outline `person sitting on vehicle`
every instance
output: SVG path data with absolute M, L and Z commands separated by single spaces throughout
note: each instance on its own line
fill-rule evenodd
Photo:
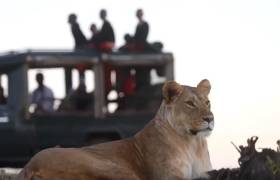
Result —
M 135 94 L 136 86 L 135 73 L 136 72 L 129 67 L 128 67 L 129 68 L 124 68 L 120 71 L 118 73 L 116 84 L 116 88 L 118 95 L 118 109 L 116 110 L 123 110 L 128 108 L 127 103 L 131 100 L 135 100 L 132 98 Z
M 94 102 L 93 92 L 91 93 L 89 93 L 85 90 L 87 89 L 86 86 L 85 82 L 84 75 L 83 73 L 80 73 L 79 82 L 77 89 L 73 90 L 70 91 L 67 95 L 62 101 L 58 109 L 58 111 L 64 112 L 77 111 L 81 111 L 92 110 L 93 108 L 93 100 Z
M 0 105 L 4 105 L 7 104 L 7 99 L 4 94 L 4 89 L 0 84 Z
M 134 36 L 132 36 L 128 34 L 125 35 L 126 44 L 125 47 L 129 49 L 125 49 L 123 48 L 119 50 L 136 51 L 144 51 L 147 47 L 148 46 L 147 39 L 149 31 L 149 24 L 144 20 L 143 15 L 143 11 L 142 9 L 138 9 L 136 12 L 136 17 L 137 17 L 139 22 L 138 22 Z
M 90 29 L 90 30 L 92 34 L 91 38 L 88 40 L 88 48 L 92 49 L 96 49 L 97 48 L 98 40 L 98 30 L 96 24 L 91 24 Z
M 44 82 L 44 77 L 42 73 L 37 73 L 36 76 L 36 80 L 38 84 L 38 86 L 32 93 L 32 104 L 34 104 L 36 105 L 34 113 L 42 112 L 52 112 L 54 111 L 53 107 L 54 103 L 54 97 L 53 92 L 51 89 L 44 85 L 43 80 Z
M 147 43 L 147 39 L 149 32 L 149 24 L 144 20 L 143 16 L 144 14 L 142 9 L 138 9 L 136 12 L 136 17 L 137 17 L 139 22 L 138 22 L 134 36 L 128 35 L 130 34 L 125 34 L 124 38 L 125 40 L 125 44 L 119 48 L 119 51 L 124 52 L 141 52 L 145 51 L 152 52 L 158 53 L 156 52 L 161 52 L 163 48 L 163 44 L 160 42 Z
M 114 31 L 110 23 L 107 19 L 107 13 L 105 9 L 102 9 L 100 12 L 100 18 L 102 19 L 103 23 L 102 27 L 98 34 L 98 41 L 99 41 L 98 45 L 98 49 L 103 52 L 111 52 L 113 47 L 114 47 L 115 39 Z
M 117 49 L 121 52 L 131 52 L 135 50 L 135 48 L 132 37 L 128 34 L 125 34 L 124 36 L 125 44 Z
M 86 84 L 84 82 L 80 82 L 80 83 L 77 89 L 71 93 L 70 97 L 69 98 L 70 102 L 72 103 L 75 110 L 82 111 L 91 109 L 93 102 L 93 95 L 91 93 L 87 93 L 86 90 Z
M 71 27 L 71 31 L 75 42 L 75 49 L 78 50 L 76 49 L 81 49 L 85 48 L 86 44 L 87 44 L 87 40 L 85 36 L 81 30 L 79 25 L 77 21 L 77 17 L 75 13 L 74 15 L 73 13 L 68 16 L 68 23 L 69 23 Z

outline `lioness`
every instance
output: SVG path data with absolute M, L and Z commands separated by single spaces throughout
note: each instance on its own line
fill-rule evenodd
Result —
M 211 169 L 211 166 L 206 139 L 206 136 L 210 134 L 213 128 L 214 122 L 213 114 L 210 110 L 210 104 L 208 97 L 211 88 L 208 80 L 203 80 L 195 87 L 183 86 L 173 81 L 166 82 L 163 87 L 163 95 L 164 99 L 154 119 L 142 130 L 133 137 L 117 141 L 81 148 L 52 148 L 44 150 L 35 155 L 24 168 L 18 176 L 18 180 L 29 180 L 33 179 L 52 180 L 123 180 L 163 180 L 190 179 L 202 176 L 207 171 Z

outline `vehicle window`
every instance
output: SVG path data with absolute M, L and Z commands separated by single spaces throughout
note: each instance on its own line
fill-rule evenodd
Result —
M 0 105 L 5 105 L 7 104 L 8 92 L 8 76 L 5 74 L 0 74 Z
M 94 112 L 94 73 L 92 70 L 84 69 L 78 71 L 77 69 L 73 68 L 71 71 L 71 76 L 72 82 L 71 80 L 72 87 L 68 90 L 66 95 L 63 99 L 58 109 L 59 112 L 67 113 L 86 114 L 93 114 Z
M 8 78 L 7 74 L 0 74 L 0 123 L 8 123 L 9 121 L 7 110 L 7 107 L 6 107 L 8 99 Z
M 32 113 L 39 114 L 50 113 L 54 114 L 61 113 L 76 113 L 74 111 L 94 113 L 94 74 L 92 70 L 87 70 L 79 71 L 75 68 L 71 69 L 71 85 L 70 89 L 67 89 L 67 95 L 66 92 L 66 76 L 64 68 L 52 68 L 50 69 L 30 69 L 28 73 L 30 101 L 29 112 Z
M 86 91 L 89 92 L 93 92 L 94 90 L 94 72 L 91 70 L 85 70 L 84 72 L 86 87 Z M 79 85 L 79 73 L 77 69 L 73 69 L 72 72 L 73 81 L 72 79 L 73 86 L 73 89 L 77 89 Z
M 31 113 L 46 113 L 55 112 L 58 108 L 59 104 L 60 104 L 63 97 L 65 97 L 65 89 L 64 76 L 64 72 L 62 68 L 53 68 L 49 69 L 30 69 L 28 72 L 28 89 L 30 96 L 29 100 L 30 104 L 29 111 Z
M 150 74 L 151 76 L 151 84 L 153 85 L 157 84 L 161 84 L 165 82 L 166 80 L 166 78 L 163 73 L 162 75 L 162 73 L 161 70 L 162 72 L 161 68 L 153 68 L 150 73 L 152 74 Z
M 118 102 L 116 102 L 118 99 L 118 94 L 116 90 L 112 90 L 108 93 L 107 98 L 108 102 L 107 105 L 107 109 L 108 113 L 112 114 L 112 113 L 116 112 L 116 111 L 118 108 Z
M 146 67 L 143 66 L 139 67 L 124 67 L 116 68 L 116 70 L 111 72 L 111 81 L 113 85 L 111 90 L 107 95 L 107 106 L 108 112 L 112 114 L 117 113 L 132 113 L 151 112 L 156 111 L 161 101 L 161 92 L 162 84 L 166 78 L 161 74 L 159 75 L 156 68 Z

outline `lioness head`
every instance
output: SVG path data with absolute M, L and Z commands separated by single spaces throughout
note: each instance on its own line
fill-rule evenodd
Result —
M 173 81 L 166 82 L 163 87 L 163 93 L 165 109 L 166 113 L 168 122 L 179 134 L 184 135 L 193 135 L 206 136 L 210 134 L 213 129 L 214 125 L 214 117 L 210 109 L 210 102 L 208 98 L 209 93 L 211 88 L 210 82 L 205 79 L 200 82 L 196 87 L 183 86 Z

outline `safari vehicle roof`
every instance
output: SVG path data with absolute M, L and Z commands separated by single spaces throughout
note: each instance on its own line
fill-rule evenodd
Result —
M 100 60 L 111 64 L 124 66 L 129 65 L 142 65 L 146 66 L 153 65 L 160 65 L 173 60 L 173 57 L 171 53 L 155 53 L 151 54 L 143 53 L 122 53 L 116 52 L 107 54 L 90 51 L 63 51 L 41 50 L 40 51 L 34 50 L 28 50 L 30 51 L 19 52 L 11 52 L 0 55 L 0 69 L 19 65 L 26 64 L 31 68 L 36 68 L 59 67 L 70 67 L 79 64 L 84 64 L 93 65 L 100 61 Z

